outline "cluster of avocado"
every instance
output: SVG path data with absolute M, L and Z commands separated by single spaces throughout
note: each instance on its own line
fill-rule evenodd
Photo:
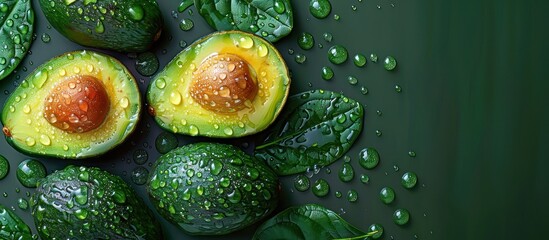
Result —
M 286 101 L 290 84 L 288 69 L 278 51 L 266 40 L 255 35 L 238 31 L 215 32 L 200 39 L 179 53 L 150 83 L 147 93 L 148 111 L 162 128 L 175 133 L 216 138 L 239 137 L 254 134 L 267 128 L 276 118 Z M 122 63 L 109 55 L 89 50 L 80 50 L 60 55 L 39 66 L 17 87 L 6 101 L 1 114 L 2 130 L 9 144 L 24 154 L 65 159 L 83 159 L 102 155 L 120 144 L 135 130 L 142 108 L 139 90 L 134 77 Z M 153 205 L 164 218 L 177 225 L 186 233 L 194 235 L 216 235 L 229 233 L 253 224 L 272 212 L 278 200 L 279 183 L 276 174 L 263 162 L 230 145 L 211 143 L 195 143 L 176 149 L 160 157 L 153 167 L 148 183 L 148 192 Z M 44 239 L 86 239 L 99 237 L 103 239 L 162 239 L 162 232 L 148 208 L 129 186 L 118 177 L 96 168 L 70 166 L 39 181 L 37 190 L 31 201 L 32 213 L 40 236 Z M 163 24 L 159 8 L 154 0 L 136 1 L 107 1 L 40 0 L 40 6 L 50 24 L 66 37 L 80 45 L 124 52 L 143 52 L 159 38 Z

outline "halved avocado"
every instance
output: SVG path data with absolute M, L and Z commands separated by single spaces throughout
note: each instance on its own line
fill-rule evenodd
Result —
M 178 54 L 150 83 L 147 95 L 149 106 L 149 112 L 160 126 L 169 131 L 194 136 L 203 136 L 223 138 L 244 136 L 256 133 L 268 127 L 275 119 L 281 110 L 287 98 L 290 84 L 290 78 L 286 64 L 275 47 L 265 40 L 252 34 L 236 31 L 215 32 L 198 40 Z
M 141 102 L 138 88 L 135 79 L 125 67 L 117 60 L 110 56 L 90 51 L 78 51 L 67 53 L 52 59 L 39 67 L 26 78 L 15 90 L 6 101 L 2 112 L 1 121 L 3 125 L 3 131 L 9 144 L 20 151 L 28 154 L 70 159 L 86 158 L 102 154 L 120 144 L 136 127 L 141 107 Z

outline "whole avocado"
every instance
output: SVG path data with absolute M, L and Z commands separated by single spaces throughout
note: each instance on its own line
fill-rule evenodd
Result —
M 50 24 L 63 35 L 72 41 L 84 46 L 108 49 L 124 52 L 142 52 L 146 50 L 160 37 L 163 21 L 159 6 L 155 0 L 126 0 L 122 1 L 112 0 L 86 0 L 82 1 L 70 0 L 40 0 L 40 5 L 43 12 Z
M 175 149 L 160 157 L 153 168 L 149 177 L 148 186 L 149 197 L 160 214 L 169 221 L 177 225 L 185 232 L 192 235 L 222 235 L 241 229 L 258 221 L 272 212 L 276 207 L 279 196 L 279 184 L 277 176 L 266 164 L 253 158 L 234 146 L 216 143 L 194 143 Z
M 54 172 L 39 182 L 35 193 L 31 199 L 32 214 L 39 234 L 42 239 L 156 239 L 163 239 L 161 227 L 154 218 L 151 211 L 130 187 L 120 178 L 98 168 L 78 167 L 71 165 L 62 170 Z

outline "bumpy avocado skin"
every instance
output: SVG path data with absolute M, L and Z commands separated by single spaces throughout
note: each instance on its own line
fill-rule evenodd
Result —
M 120 178 L 97 168 L 69 166 L 64 169 L 51 174 L 39 182 L 37 190 L 31 199 L 32 214 L 41 239 L 158 239 L 163 239 L 161 227 L 154 218 L 152 213 L 144 203 L 130 187 Z
M 29 227 L 24 223 L 22 219 L 9 209 L 0 204 L 0 239 L 10 239 L 25 240 L 29 240 L 33 239 L 31 231 Z
M 192 235 L 221 235 L 236 231 L 256 222 L 271 213 L 276 207 L 279 197 L 279 184 L 277 176 L 263 163 L 246 154 L 239 149 L 230 145 L 214 143 L 194 143 L 176 149 L 160 157 L 153 168 L 148 183 L 148 190 L 149 196 L 158 212 L 169 221 L 177 225 L 185 232 Z
M 135 79 L 124 65 L 116 59 L 105 54 L 87 50 L 66 53 L 51 59 L 38 67 L 24 79 L 5 101 L 0 118 L 3 127 L 2 129 L 8 143 L 17 150 L 25 154 L 39 157 L 43 156 L 66 159 L 82 159 L 101 155 L 122 143 L 135 129 L 141 112 L 141 102 L 140 93 Z M 45 105 L 51 92 L 61 82 L 74 76 L 91 76 L 97 78 L 105 88 L 110 102 L 110 109 L 103 123 L 95 129 L 84 133 L 68 133 L 51 125 L 51 121 L 44 116 Z
M 286 63 L 276 48 L 266 40 L 252 34 L 240 31 L 220 31 L 203 37 L 187 47 L 171 60 L 162 71 L 158 73 L 150 83 L 147 93 L 148 110 L 160 127 L 171 132 L 193 136 L 203 136 L 217 138 L 232 138 L 250 135 L 262 131 L 272 124 L 282 109 L 287 99 L 291 81 Z M 193 75 L 210 56 L 228 54 L 237 56 L 247 62 L 255 78 L 258 90 L 256 96 L 250 102 L 248 107 L 235 112 L 224 114 L 208 110 L 199 104 L 190 94 L 196 76 Z M 223 78 L 219 76 L 215 81 Z
M 69 39 L 81 45 L 124 52 L 142 52 L 150 48 L 151 45 L 160 37 L 163 21 L 161 13 L 156 0 L 126 0 L 122 1 L 112 0 L 104 0 L 98 1 L 92 0 L 86 1 L 64 0 L 40 0 L 40 5 L 43 12 L 50 24 L 63 35 Z

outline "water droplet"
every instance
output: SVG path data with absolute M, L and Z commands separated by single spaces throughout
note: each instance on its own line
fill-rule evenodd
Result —
M 340 64 L 344 63 L 347 59 L 348 57 L 348 53 L 346 48 L 340 45 L 335 45 L 331 47 L 328 52 L 328 60 L 334 64 Z
M 210 165 L 210 173 L 211 173 L 215 176 L 219 175 L 221 172 L 223 168 L 223 163 L 221 161 L 217 160 L 213 160 Z
M 341 168 L 338 174 L 340 180 L 344 182 L 350 182 L 354 177 L 354 169 L 350 163 L 344 163 Z
M 170 93 L 170 103 L 172 103 L 174 105 L 180 105 L 182 101 L 182 96 L 180 92 L 176 90 L 175 90 Z
M 187 42 L 185 40 L 181 40 L 179 43 L 179 45 L 181 48 L 185 48 L 187 46 Z
M 322 66 L 322 71 L 321 75 L 324 80 L 331 80 L 333 78 L 334 74 L 333 70 L 329 67 L 325 67 L 327 66 L 323 67 Z
M 198 127 L 197 127 L 194 125 L 189 125 L 189 130 L 188 130 L 190 135 L 193 136 L 195 136 L 199 134 L 199 130 Z
M 254 42 L 253 39 L 247 36 L 246 36 L 239 38 L 239 46 L 243 48 L 248 49 L 252 48 L 254 46 Z
M 408 154 L 410 157 L 416 157 L 416 152 L 414 151 L 409 151 Z
M 354 5 L 352 5 L 351 8 L 354 12 L 355 11 L 357 10 L 357 7 Z
M 25 104 L 23 107 L 23 112 L 27 114 L 29 114 L 31 111 L 31 109 L 29 105 Z
M 370 180 L 369 176 L 365 174 L 362 174 L 360 178 L 360 181 L 365 184 L 368 184 Z
M 381 137 L 382 135 L 382 131 L 380 130 L 376 130 L 375 133 L 377 137 Z
M 336 14 L 334 14 L 334 20 L 339 21 L 340 19 L 340 15 Z
M 49 77 L 48 75 L 48 71 L 45 69 L 38 71 L 33 77 L 31 81 L 32 81 L 33 86 L 39 89 L 43 87 L 44 83 L 45 84 Z
M 42 163 L 37 160 L 32 159 L 28 159 L 21 162 L 18 167 L 16 174 L 17 178 L 22 185 L 29 188 L 35 188 L 39 180 L 46 177 L 46 168 Z
M 234 135 L 233 134 L 233 129 L 229 127 L 228 127 L 223 130 L 225 135 L 230 136 Z
M 160 89 L 164 89 L 166 85 L 166 81 L 162 78 L 160 78 L 155 81 L 155 86 Z
M 238 189 L 234 189 L 232 192 L 227 195 L 228 198 L 231 203 L 235 203 L 235 204 L 240 202 L 242 197 L 242 195 L 240 191 Z
M 304 175 L 298 175 L 294 180 L 294 186 L 297 191 L 303 192 L 309 189 L 310 187 L 310 181 L 308 177 Z
M 360 67 L 361 67 L 365 66 L 367 62 L 366 57 L 362 54 L 356 54 L 353 59 L 353 61 L 355 65 L 355 66 Z
M 348 76 L 347 79 L 348 80 L 349 84 L 354 85 L 356 85 L 358 83 L 358 79 L 356 77 L 352 76 Z
M 393 221 L 398 225 L 404 225 L 409 222 L 410 215 L 408 210 L 400 208 L 402 209 L 396 209 L 393 215 Z
M 380 159 L 379 154 L 376 149 L 372 148 L 365 148 L 360 151 L 359 156 L 359 163 L 363 168 L 367 169 L 371 169 L 375 168 L 378 164 Z
M 259 57 L 263 57 L 267 56 L 267 55 L 269 51 L 267 46 L 262 44 L 259 44 L 257 48 L 258 55 Z
M 28 209 L 29 205 L 29 204 L 27 200 L 22 198 L 19 198 L 17 202 L 18 202 L 18 207 L 23 210 L 24 210 Z
M 166 132 L 162 132 L 156 137 L 155 144 L 156 148 L 159 153 L 163 154 L 167 153 L 178 146 L 178 140 L 176 136 L 172 133 Z
M 362 91 L 360 92 L 364 95 L 367 95 L 369 92 L 368 88 L 364 86 L 362 86 L 360 91 Z
M 121 107 L 125 109 L 129 106 L 129 99 L 126 97 L 122 97 L 124 98 L 121 98 L 119 102 Z
M 384 230 L 382 226 L 378 224 L 373 224 L 368 228 L 369 232 L 377 232 L 371 236 L 373 240 L 374 239 L 380 239 L 383 234 Z
M 133 5 L 135 6 L 131 6 L 128 10 L 129 15 L 131 19 L 135 21 L 139 21 L 143 19 L 144 15 L 144 11 L 142 7 L 138 5 Z
M 395 85 L 395 90 L 397 93 L 401 93 L 402 91 L 402 89 L 400 85 Z
M 133 160 L 136 164 L 141 165 L 145 164 L 148 160 L 148 153 L 145 149 L 139 148 L 140 149 L 136 149 L 133 153 Z
M 308 50 L 312 48 L 313 47 L 315 42 L 313 37 L 310 33 L 306 32 L 303 32 L 298 38 L 297 42 L 299 47 L 304 50 Z
M 4 156 L 0 155 L 0 180 L 4 179 L 8 174 L 9 172 L 10 166 L 9 162 Z
M 353 190 L 349 190 L 347 194 L 347 200 L 350 202 L 356 202 L 358 199 L 358 193 L 357 191 L 352 189 Z
M 41 144 L 45 146 L 49 146 L 51 145 L 51 141 L 50 137 L 49 137 L 46 135 L 41 135 L 40 138 L 40 140 L 39 140 Z
M 394 190 L 390 187 L 385 187 L 381 189 L 380 194 L 380 200 L 385 204 L 389 204 L 393 202 L 395 198 L 395 194 Z
M 177 9 L 177 11 L 181 13 L 185 11 L 188 8 L 194 4 L 194 1 L 192 0 L 182 0 L 180 3 L 180 4 Z
M 330 187 L 327 181 L 323 179 L 318 179 L 313 185 L 312 191 L 314 195 L 318 197 L 322 197 L 326 196 L 329 192 L 330 191 Z
M 303 64 L 307 59 L 307 57 L 305 55 L 301 54 L 297 54 L 295 57 L 295 61 L 300 64 Z
M 275 0 L 274 3 L 274 7 L 273 7 L 276 13 L 277 12 L 279 14 L 283 14 L 286 10 L 284 3 L 284 1 L 280 0 Z
M 373 53 L 371 54 L 370 55 L 370 61 L 375 62 L 373 63 L 377 63 L 378 59 L 378 58 L 377 54 Z
M 135 64 L 135 67 L 139 74 L 140 74 L 147 77 L 153 75 L 158 71 L 159 67 L 159 60 L 157 56 L 154 53 L 150 52 L 143 52 L 145 53 L 140 53 L 137 57 Z
M 311 0 L 309 6 L 309 12 L 316 18 L 321 19 L 325 18 L 330 14 L 331 10 L 331 4 L 329 0 Z
M 407 172 L 403 174 L 401 178 L 401 182 L 402 186 L 408 189 L 414 188 L 416 186 L 417 182 L 417 175 L 413 172 Z
M 104 33 L 105 29 L 102 21 L 98 21 L 95 27 L 95 31 L 100 34 Z
M 180 29 L 184 31 L 188 31 L 192 29 L 194 27 L 194 23 L 191 19 L 187 18 L 188 19 L 182 19 L 179 25 Z
M 36 143 L 35 139 L 31 137 L 27 137 L 25 140 L 26 145 L 30 147 L 34 146 Z
M 341 198 L 342 197 L 342 193 L 340 191 L 336 191 L 334 194 L 336 198 Z

